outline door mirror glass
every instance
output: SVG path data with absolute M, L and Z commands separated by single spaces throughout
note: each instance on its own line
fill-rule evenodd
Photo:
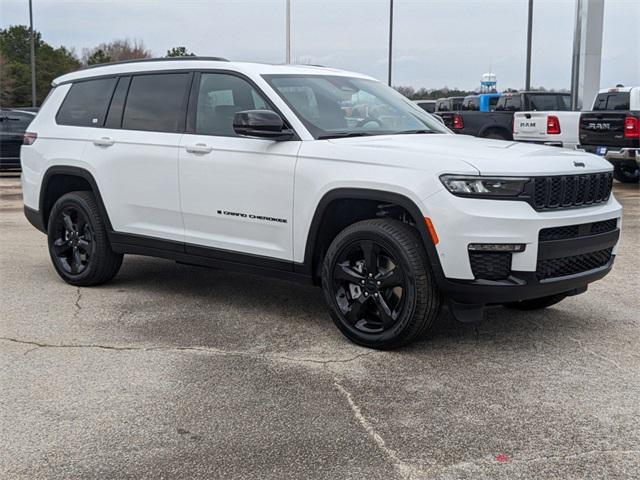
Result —
M 234 115 L 233 126 L 235 133 L 242 136 L 270 139 L 278 141 L 289 140 L 294 137 L 293 131 L 285 126 L 283 119 L 277 113 L 270 110 L 248 110 L 239 112 Z

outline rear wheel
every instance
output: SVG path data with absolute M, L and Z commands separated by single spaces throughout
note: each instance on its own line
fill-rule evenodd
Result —
M 613 174 L 615 179 L 623 183 L 640 183 L 640 167 L 635 163 L 633 164 L 619 164 L 614 166 L 614 172 Z
M 323 264 L 322 281 L 324 292 L 333 320 L 342 333 L 355 343 L 372 348 L 385 349 L 399 347 L 420 337 L 430 328 L 438 314 L 440 303 L 440 295 L 436 288 L 422 243 L 415 229 L 398 221 L 381 219 L 361 221 L 346 228 L 334 240 L 328 250 Z
M 59 199 L 52 208 L 48 223 L 48 243 L 50 256 L 57 273 L 69 284 L 80 286 L 89 286 L 104 283 L 112 279 L 118 272 L 122 263 L 123 255 L 114 253 L 109 243 L 105 226 L 93 194 L 86 191 L 79 191 L 66 194 Z
M 543 309 L 556 304 L 560 302 L 565 299 L 567 295 L 563 293 L 563 294 L 552 295 L 550 296 L 516 302 L 509 303 L 503 304 L 508 308 L 525 311 L 529 311 Z
M 483 134 L 483 138 L 493 139 L 504 140 L 510 140 L 510 138 L 505 134 L 495 130 L 491 130 L 493 131 L 490 131 L 484 135 Z

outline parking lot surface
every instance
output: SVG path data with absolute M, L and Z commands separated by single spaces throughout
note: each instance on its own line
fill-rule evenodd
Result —
M 18 177 L 3 175 L 0 186 L 0 478 L 103 478 L 348 479 L 533 479 L 640 478 L 640 254 L 640 192 L 637 186 L 615 184 L 615 194 L 624 206 L 623 234 L 614 271 L 583 295 L 571 298 L 545 311 L 525 313 L 493 308 L 480 325 L 459 324 L 443 313 L 431 337 L 400 351 L 375 352 L 350 344 L 334 326 L 326 310 L 320 289 L 264 278 L 178 265 L 169 261 L 128 256 L 117 278 L 106 286 L 78 289 L 61 282 L 50 264 L 44 236 L 29 225 L 23 215 Z

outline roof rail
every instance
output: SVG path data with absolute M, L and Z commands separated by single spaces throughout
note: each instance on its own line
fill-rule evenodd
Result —
M 229 62 L 227 58 L 219 57 L 193 56 L 183 56 L 181 57 L 166 57 L 150 58 L 126 60 L 114 62 L 110 62 L 91 65 L 80 68 L 83 70 L 100 67 L 106 66 L 126 64 L 133 63 L 154 62 L 161 61 L 183 61 L 187 60 L 202 61 L 212 61 Z

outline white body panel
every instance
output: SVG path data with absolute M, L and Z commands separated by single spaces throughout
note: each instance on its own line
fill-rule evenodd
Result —
M 184 134 L 180 150 L 180 181 L 186 243 L 282 259 L 291 260 L 293 248 L 292 244 L 294 173 L 300 142 L 276 142 L 267 140 Z M 213 149 L 208 153 L 193 153 L 190 149 L 195 145 Z
M 532 111 L 530 112 L 517 112 L 514 114 L 513 133 L 514 140 L 521 142 L 532 142 L 556 146 L 573 149 L 579 144 L 579 121 L 581 112 L 565 111 Z M 554 116 L 558 119 L 560 126 L 561 134 L 551 134 L 547 133 L 547 121 L 549 116 Z

